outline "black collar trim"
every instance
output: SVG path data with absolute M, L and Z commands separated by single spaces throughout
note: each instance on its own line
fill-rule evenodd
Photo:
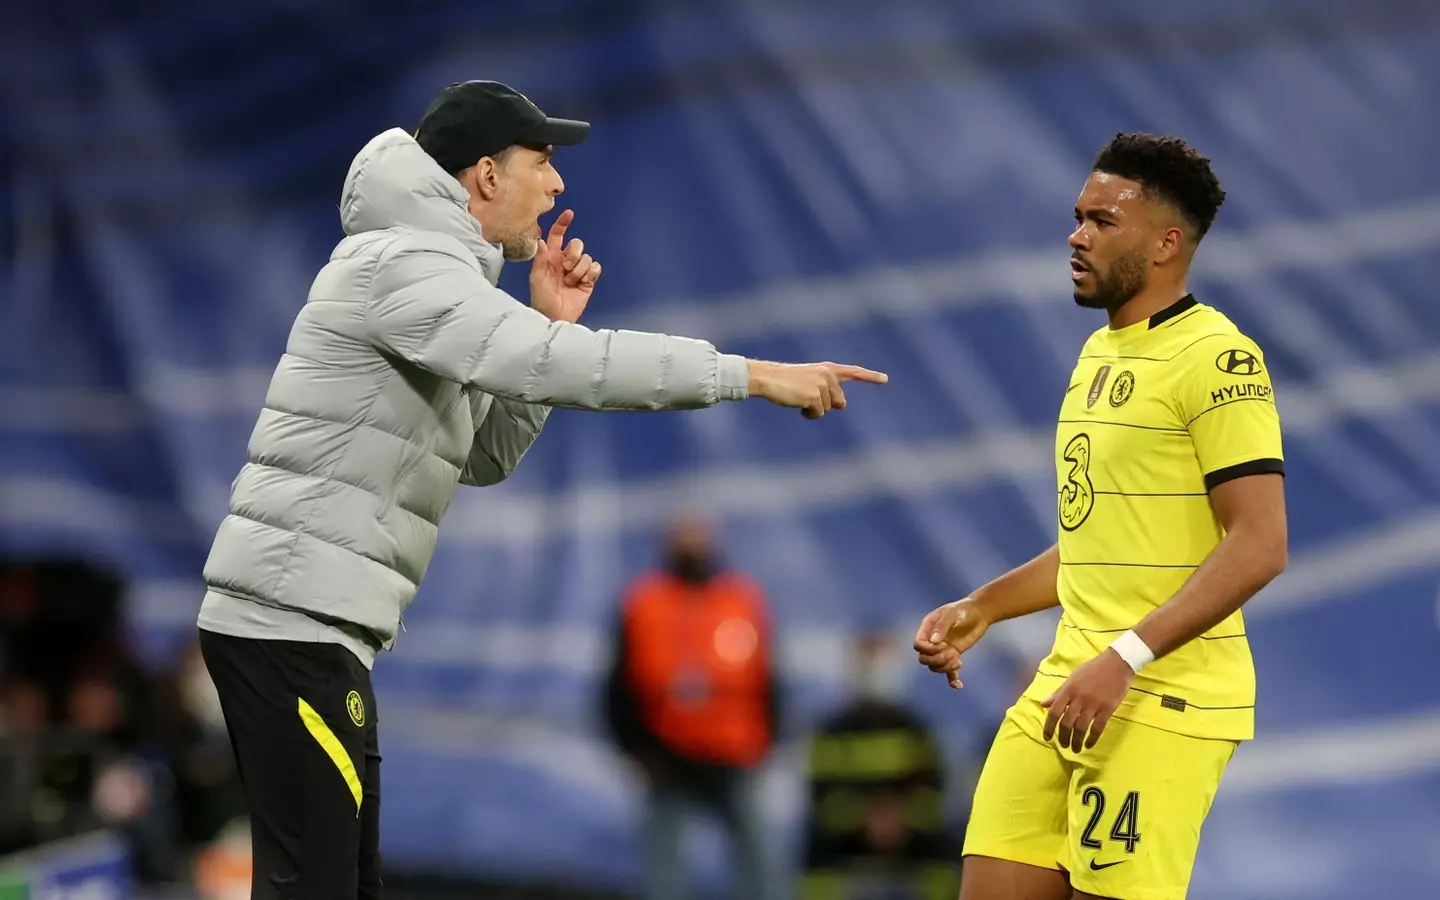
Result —
M 1152 330 L 1168 321 L 1197 306 L 1198 302 L 1192 294 L 1188 294 L 1171 306 L 1153 315 L 1149 319 L 1148 330 Z

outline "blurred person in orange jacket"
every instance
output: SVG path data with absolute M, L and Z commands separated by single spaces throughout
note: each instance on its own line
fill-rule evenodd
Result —
M 753 805 L 754 775 L 775 743 L 778 726 L 778 697 L 767 603 L 761 589 L 748 578 L 722 566 L 711 531 L 696 519 L 679 520 L 667 536 L 665 565 L 633 582 L 623 601 L 606 693 L 606 720 L 621 751 L 643 771 L 648 787 L 646 900 L 671 900 L 685 895 L 679 834 L 687 811 L 694 807 L 717 817 L 730 838 L 734 863 L 733 895 L 748 900 L 764 899 L 767 879 L 761 819 Z

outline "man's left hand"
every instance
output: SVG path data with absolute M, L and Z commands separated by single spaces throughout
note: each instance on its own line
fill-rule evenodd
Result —
M 530 276 L 531 305 L 553 321 L 576 322 L 585 309 L 601 274 L 601 265 L 584 252 L 584 242 L 577 238 L 565 245 L 563 236 L 574 217 L 573 211 L 567 209 L 560 214 L 552 225 L 547 238 L 538 242 Z
M 1059 731 L 1061 747 L 1068 746 L 1075 752 L 1093 747 L 1098 740 L 1115 711 L 1123 700 L 1134 676 L 1133 670 L 1115 651 L 1107 649 L 1097 657 L 1077 667 L 1061 687 L 1041 705 L 1049 709 L 1042 735 L 1047 742 Z

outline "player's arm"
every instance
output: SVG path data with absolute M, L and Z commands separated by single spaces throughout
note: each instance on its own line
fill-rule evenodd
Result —
M 992 624 L 1057 606 L 1059 602 L 1057 587 L 1059 568 L 1058 545 L 1054 545 L 1033 559 L 984 585 L 967 597 L 938 608 L 925 617 L 917 631 L 914 646 L 921 663 L 934 672 L 946 674 L 952 687 L 963 687 L 958 674 L 962 666 L 961 655 L 971 647 Z
M 386 248 L 376 264 L 364 310 L 365 331 L 370 341 L 381 350 L 449 380 L 473 385 L 493 395 L 520 402 L 593 410 L 666 410 L 695 409 L 756 396 L 783 406 L 800 408 L 812 419 L 846 404 L 841 382 L 854 380 L 884 383 L 888 376 L 862 368 L 826 363 L 791 365 L 752 360 L 719 351 L 709 342 L 664 334 L 618 330 L 595 330 L 567 321 L 553 321 L 490 284 L 466 257 L 462 247 L 439 244 L 433 236 L 401 236 Z
M 1210 491 L 1211 504 L 1227 534 L 1180 590 L 1132 629 L 1158 659 L 1210 630 L 1232 614 L 1286 568 L 1287 557 L 1287 525 L 1282 476 L 1276 472 L 1242 477 L 1220 483 Z
M 433 237 L 405 236 L 386 248 L 376 266 L 365 311 L 366 333 L 379 348 L 442 377 L 477 387 L 495 396 L 524 403 L 598 410 L 649 410 L 698 408 L 747 397 L 750 374 L 744 358 L 720 353 L 707 342 L 660 334 L 599 330 L 564 321 L 554 321 L 488 283 L 457 246 L 452 251 L 438 245 Z
M 990 624 L 1010 619 L 1057 606 L 1059 602 L 1057 587 L 1059 568 L 1058 545 L 1053 545 L 1029 561 L 984 585 L 969 596 L 951 605 L 969 605 Z

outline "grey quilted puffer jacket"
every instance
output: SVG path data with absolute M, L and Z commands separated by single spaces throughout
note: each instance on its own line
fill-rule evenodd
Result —
M 536 438 L 552 406 L 597 410 L 684 409 L 746 398 L 748 379 L 744 358 L 719 353 L 709 343 L 665 335 L 591 329 L 555 322 L 496 288 L 503 258 L 467 210 L 467 193 L 402 130 L 393 128 L 372 139 L 356 156 L 344 185 L 341 209 L 344 237 L 314 282 L 276 369 L 204 570 L 207 591 L 197 624 L 203 629 L 242 637 L 334 642 L 346 645 L 369 666 L 378 650 L 392 646 L 401 614 L 412 600 L 433 554 L 437 530 L 458 483 L 483 487 L 508 477 Z

